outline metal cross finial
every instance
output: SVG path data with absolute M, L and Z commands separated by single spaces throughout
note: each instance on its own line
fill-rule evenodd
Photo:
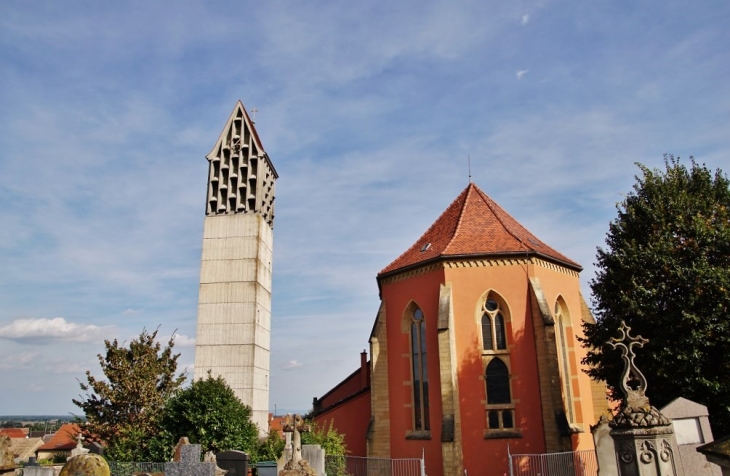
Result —
M 255 123 L 256 117 L 255 119 L 256 114 L 259 110 L 255 107 L 254 106 L 251 110 L 252 116 L 252 121 L 255 125 Z
M 619 348 L 622 352 L 622 358 L 624 362 L 624 369 L 621 380 L 622 391 L 626 397 L 628 406 L 637 407 L 649 405 L 648 399 L 645 395 L 647 384 L 645 377 L 636 366 L 634 362 L 634 346 L 642 347 L 649 341 L 641 336 L 632 337 L 630 334 L 631 329 L 622 319 L 619 331 L 621 334 L 621 338 L 612 338 L 606 343 L 614 349 Z M 636 388 L 632 388 L 628 383 L 635 382 Z

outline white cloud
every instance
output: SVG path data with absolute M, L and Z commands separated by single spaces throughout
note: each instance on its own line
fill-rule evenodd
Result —
M 194 347 L 196 340 L 194 337 L 190 337 L 185 335 L 176 333 L 173 336 L 175 347 Z M 167 337 L 160 338 L 164 342 L 166 342 L 170 339 Z
M 33 362 L 37 357 L 39 353 L 35 352 L 26 351 L 7 355 L 0 357 L 0 369 L 27 369 L 33 367 Z
M 134 315 L 138 314 L 143 311 L 140 309 L 133 309 L 129 308 L 122 312 L 122 315 Z
M 523 14 L 521 20 L 521 25 L 526 25 L 529 21 L 529 14 Z
M 519 81 L 525 74 L 527 74 L 529 70 L 520 70 L 516 72 L 516 77 Z
M 66 321 L 63 317 L 57 317 L 52 319 L 40 318 L 17 319 L 4 326 L 0 327 L 0 338 L 29 343 L 54 340 L 77 342 L 88 342 L 102 337 L 109 334 L 111 326 L 102 327 L 89 324 L 80 324 Z
M 284 370 L 293 370 L 298 369 L 303 367 L 302 363 L 295 359 L 287 362 L 280 367 Z

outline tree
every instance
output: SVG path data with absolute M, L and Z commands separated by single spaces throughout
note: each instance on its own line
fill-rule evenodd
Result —
M 186 372 L 176 374 L 179 354 L 172 354 L 174 342 L 172 337 L 164 349 L 156 340 L 157 330 L 150 334 L 144 328 L 139 337 L 131 341 L 128 348 L 116 341 L 105 340 L 106 354 L 98 354 L 98 359 L 106 380 L 100 380 L 91 375 L 90 371 L 86 372 L 87 383 L 80 383 L 80 387 L 87 394 L 79 399 L 73 399 L 73 403 L 81 408 L 86 416 L 86 421 L 80 423 L 84 436 L 90 440 L 104 442 L 107 446 L 106 454 L 111 460 L 126 461 L 155 461 L 160 459 L 162 450 L 159 446 L 160 420 L 167 400 L 186 380 Z
M 623 319 L 633 332 L 649 339 L 649 343 L 637 351 L 636 363 L 648 380 L 647 393 L 653 405 L 660 407 L 680 396 L 707 405 L 715 433 L 719 436 L 730 432 L 730 315 L 730 183 L 720 170 L 713 172 L 691 159 L 691 168 L 684 167 L 679 158 L 665 156 L 665 170 L 650 169 L 640 164 L 641 176 L 637 176 L 633 189 L 617 207 L 618 217 L 610 223 L 605 249 L 597 249 L 597 274 L 591 283 L 596 324 L 585 324 L 583 344 L 588 350 L 584 363 L 590 366 L 589 375 L 607 382 L 615 398 L 619 397 L 618 384 L 623 367 L 619 352 L 604 345 L 610 338 L 620 336 L 617 331 Z
M 173 445 L 180 437 L 187 436 L 192 444 L 201 444 L 203 452 L 211 451 L 215 453 L 227 450 L 240 450 L 254 456 L 259 445 L 257 427 L 251 420 L 251 409 L 240 401 L 222 377 L 213 378 L 209 372 L 206 379 L 196 380 L 188 387 L 178 392 L 168 401 L 162 423 L 162 427 L 168 439 Z
M 311 422 L 311 431 L 302 433 L 302 444 L 313 445 L 320 445 L 325 452 L 326 457 L 325 470 L 326 474 L 334 476 L 342 476 L 347 474 L 345 458 L 348 452 L 344 439 L 345 435 L 338 432 L 334 427 L 334 420 L 330 420 L 329 425 L 320 426 L 315 422 Z

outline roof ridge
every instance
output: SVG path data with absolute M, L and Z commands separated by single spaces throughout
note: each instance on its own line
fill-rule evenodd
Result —
M 471 192 L 476 186 L 470 182 L 465 191 L 465 196 L 463 202 L 459 211 L 459 215 L 457 220 L 457 224 L 448 242 L 444 247 L 444 251 L 446 251 L 455 239 L 458 234 L 459 234 L 464 216 L 464 213 L 467 206 Z

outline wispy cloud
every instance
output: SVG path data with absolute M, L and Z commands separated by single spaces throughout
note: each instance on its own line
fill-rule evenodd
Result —
M 285 363 L 281 366 L 282 369 L 287 371 L 299 369 L 303 367 L 302 363 L 295 359 L 296 360 L 291 360 Z
M 529 72 L 529 70 L 520 70 L 516 72 L 516 77 L 518 80 L 522 79 L 523 76 Z
M 527 25 L 530 19 L 529 14 L 523 14 L 521 18 L 521 25 Z
M 34 360 L 40 355 L 36 352 L 25 351 L 23 352 L 0 356 L 0 369 L 16 369 L 20 370 L 32 368 Z
M 102 327 L 89 324 L 80 324 L 66 321 L 63 317 L 57 317 L 52 319 L 40 318 L 17 319 L 6 325 L 0 327 L 0 338 L 26 343 L 32 343 L 45 342 L 54 340 L 76 342 L 88 342 L 94 339 L 98 339 L 109 332 L 111 326 Z

